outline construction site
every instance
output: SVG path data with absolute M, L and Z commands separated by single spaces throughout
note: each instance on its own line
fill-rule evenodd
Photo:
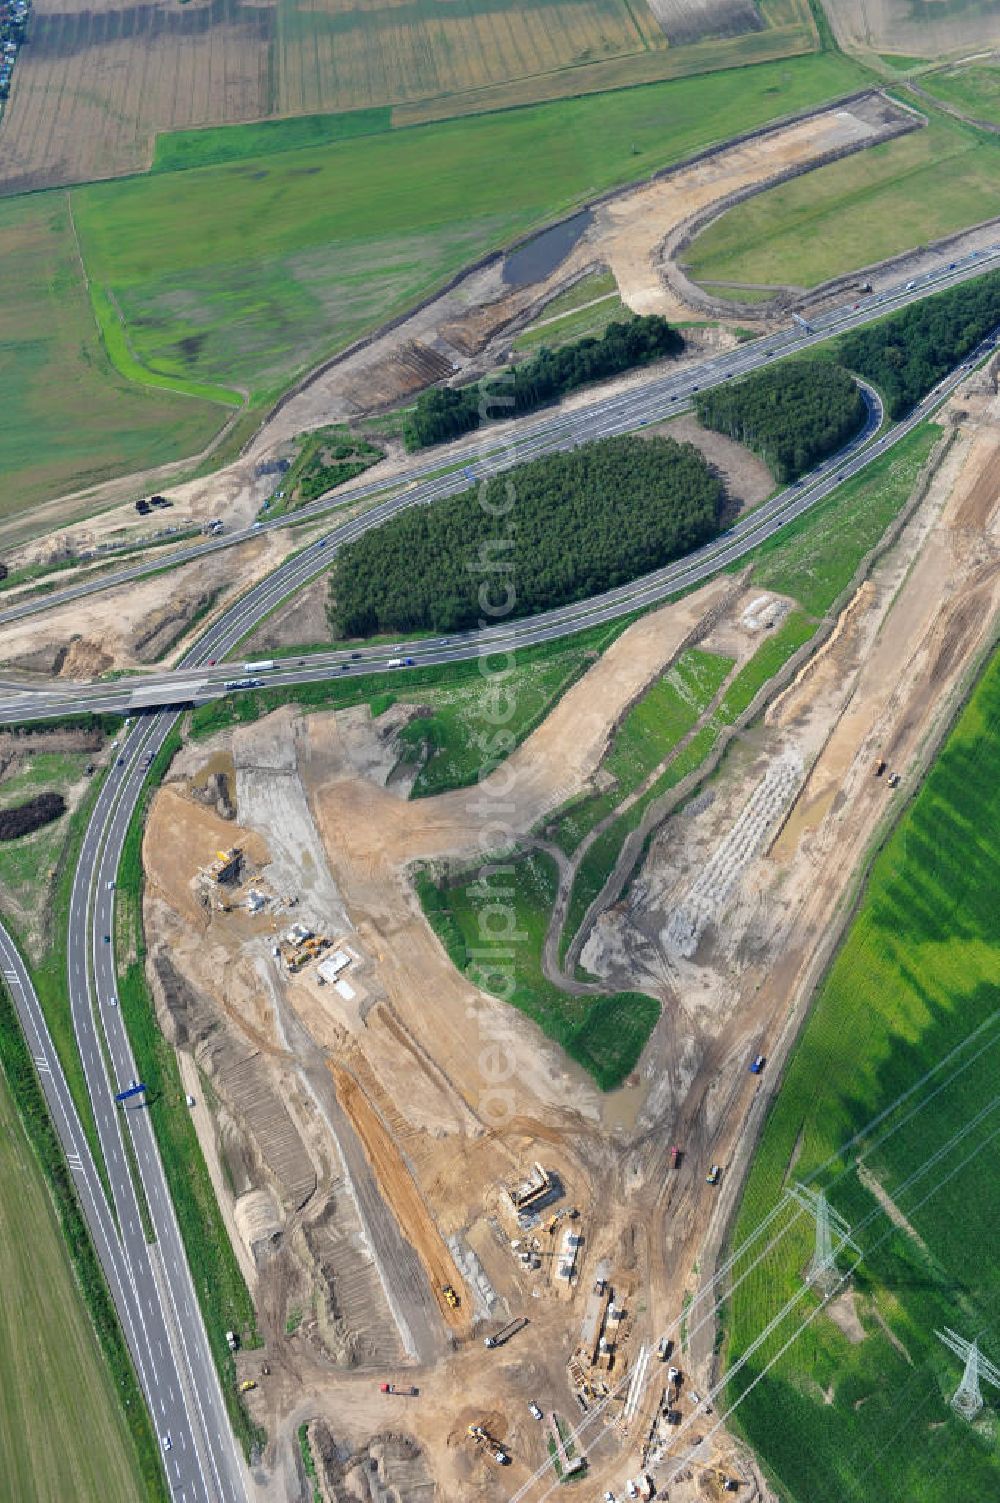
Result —
M 177 1048 L 199 1136 L 239 1263 L 255 1301 L 263 1346 L 236 1354 L 246 1405 L 270 1437 L 254 1473 L 263 1497 L 302 1494 L 300 1432 L 304 1425 L 325 1503 L 435 1498 L 541 1499 L 564 1478 L 592 1497 L 668 1497 L 679 1501 L 770 1496 L 752 1458 L 726 1430 L 700 1421 L 718 1378 L 715 1319 L 686 1322 L 684 1311 L 708 1295 L 756 1133 L 815 984 L 837 940 L 844 896 L 894 803 L 916 785 L 994 632 L 999 606 L 997 397 L 989 376 L 977 376 L 955 402 L 897 534 L 868 562 L 813 652 L 773 685 L 765 711 L 732 731 L 712 779 L 662 819 L 638 853 L 627 885 L 579 936 L 583 967 L 607 989 L 638 989 L 657 999 L 661 1015 L 636 1069 L 620 1089 L 605 1094 L 532 1021 L 457 971 L 424 917 L 412 883 L 418 865 L 482 861 L 480 800 L 502 786 L 515 839 L 529 843 L 550 814 L 595 785 L 611 736 L 632 703 L 693 642 L 743 663 L 791 604 L 737 576 L 716 581 L 635 621 L 588 669 L 509 759 L 475 788 L 414 800 L 390 777 L 396 755 L 367 708 L 305 714 L 291 707 L 182 747 L 152 804 L 144 842 L 148 963 L 161 1027 Z M 493 1110 L 501 1054 L 504 1111 Z

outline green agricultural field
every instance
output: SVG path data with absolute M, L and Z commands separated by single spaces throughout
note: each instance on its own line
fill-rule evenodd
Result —
M 659 1015 L 659 1003 L 642 993 L 570 996 L 548 983 L 541 970 L 540 959 L 544 934 L 556 889 L 556 869 L 551 857 L 538 853 L 503 864 L 502 869 L 481 873 L 466 883 L 437 890 L 425 877 L 418 887 L 428 916 L 456 964 L 483 990 L 499 995 L 530 1017 L 606 1090 L 617 1087 L 633 1069 Z M 480 927 L 480 914 L 498 909 L 508 909 L 513 917 L 513 938 L 497 936 L 487 923 Z
M 166 171 L 75 190 L 72 201 L 84 259 L 98 298 L 111 293 L 124 317 L 130 348 L 151 373 L 180 382 L 251 389 L 257 401 L 279 390 L 294 373 L 429 293 L 465 263 L 609 187 L 629 181 L 737 132 L 852 89 L 866 76 L 847 60 L 824 54 L 468 119 L 451 121 L 179 172 Z
M 960 65 L 933 72 L 921 80 L 921 86 L 938 99 L 972 119 L 1000 125 L 1000 67 L 984 63 Z
M 118 1399 L 72 1271 L 60 1229 L 37 1160 L 27 1140 L 3 1075 L 0 1071 L 0 1315 L 0 1454 L 3 1471 L 2 1494 L 18 1503 L 133 1503 L 145 1494 Z
M 1000 880 L 1000 657 L 994 658 L 916 798 L 875 861 L 859 911 L 820 991 L 804 1033 L 780 1084 L 753 1163 L 733 1239 L 739 1248 L 775 1206 L 788 1179 L 809 1180 L 851 1224 L 860 1252 L 849 1295 L 859 1324 L 852 1339 L 801 1289 L 800 1274 L 811 1252 L 807 1219 L 783 1209 L 761 1240 L 737 1258 L 727 1318 L 728 1405 L 740 1401 L 735 1417 L 784 1498 L 797 1503 L 843 1503 L 844 1498 L 884 1503 L 977 1503 L 1000 1494 L 997 1392 L 985 1386 L 986 1414 L 973 1428 L 948 1410 L 962 1367 L 933 1336 L 943 1326 L 980 1339 L 985 1355 L 1000 1362 L 1000 1264 L 993 1249 L 1000 1216 L 998 1056 L 1000 1052 L 1000 910 L 995 899 Z M 752 1355 L 749 1344 L 775 1315 L 775 1330 Z M 838 1260 L 845 1271 L 857 1261 L 849 1252 Z
M 73 237 L 65 195 L 31 196 L 0 202 L 0 375 L 0 519 L 29 509 L 38 501 L 127 472 L 181 458 L 204 445 L 230 414 L 225 406 L 133 385 L 111 366 L 102 346 Z
M 1000 141 L 941 117 L 934 117 L 927 128 L 874 147 L 761 193 L 730 209 L 695 238 L 685 253 L 686 264 L 697 281 L 809 287 L 981 221 L 1000 212 Z M 741 294 L 736 287 L 715 290 L 739 300 Z

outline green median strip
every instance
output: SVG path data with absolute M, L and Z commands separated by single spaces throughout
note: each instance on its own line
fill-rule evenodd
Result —
M 159 1028 L 145 972 L 146 945 L 142 924 L 143 865 L 141 852 L 145 817 L 154 786 L 161 780 L 181 743 L 176 726 L 153 762 L 124 843 L 117 881 L 119 896 L 132 920 L 131 931 L 124 939 L 132 958 L 120 964 L 118 983 L 120 1004 L 139 1073 L 147 1088 L 146 1099 L 166 1177 L 231 1424 L 248 1457 L 263 1442 L 263 1432 L 248 1416 L 237 1392 L 235 1363 L 224 1338 L 227 1329 L 239 1333 L 245 1346 L 258 1344 L 254 1306 L 236 1259 L 186 1102 L 176 1055 Z
M 161 1455 L 113 1303 L 85 1221 L 80 1203 L 11 999 L 6 989 L 0 986 L 0 1064 L 32 1148 L 47 1184 L 78 1285 L 87 1308 L 135 1450 L 146 1503 L 166 1503 L 170 1496 L 162 1469 Z M 80 1443 L 92 1444 L 92 1436 Z

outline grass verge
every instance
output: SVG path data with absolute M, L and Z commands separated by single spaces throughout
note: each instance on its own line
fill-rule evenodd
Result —
M 1000 835 L 1000 657 L 994 656 L 913 803 L 876 857 L 854 920 L 815 1002 L 764 1127 L 732 1237 L 738 1248 L 779 1198 L 791 1173 L 800 1180 L 816 1172 L 834 1207 L 851 1222 L 863 1254 L 849 1295 L 858 1322 L 853 1335 L 822 1314 L 780 1355 L 796 1321 L 815 1310 L 814 1296 L 803 1297 L 795 1321 L 783 1320 L 732 1382 L 730 1402 L 747 1392 L 737 1413 L 740 1426 L 784 1496 L 796 1501 L 868 1496 L 936 1503 L 944 1496 L 961 1503 L 996 1495 L 1000 1478 L 994 1415 L 971 1427 L 947 1409 L 962 1364 L 945 1352 L 933 1333 L 946 1326 L 980 1338 L 994 1360 L 1000 1300 L 1000 1266 L 989 1251 L 1000 1214 L 1000 1179 L 991 1170 L 1000 1125 L 997 1092 Z M 730 1367 L 796 1289 L 811 1247 L 805 1218 L 795 1223 L 736 1288 L 729 1306 L 726 1354 Z M 859 1150 L 840 1150 L 859 1131 Z M 886 1111 L 876 1133 L 864 1126 Z
M 0 986 L 0 1067 L 48 1191 L 59 1227 L 52 1226 L 33 1181 L 33 1164 L 17 1162 L 17 1183 L 4 1196 L 5 1298 L 30 1329 L 29 1347 L 14 1365 L 3 1364 L 5 1422 L 16 1432 L 4 1460 L 5 1492 L 12 1499 L 70 1496 L 81 1503 L 133 1498 L 141 1480 L 142 1496 L 153 1503 L 167 1503 L 168 1495 L 158 1446 L 114 1306 L 90 1238 L 77 1195 L 9 994 Z M 30 1251 L 30 1273 L 20 1293 L 10 1265 L 19 1240 Z M 0 1164 L 17 1154 L 15 1123 L 6 1122 Z M 73 1307 L 79 1291 L 94 1329 L 89 1331 Z M 74 1289 L 66 1267 L 66 1252 L 78 1289 Z M 0 1098 L 0 1124 L 6 1115 Z M 120 1417 L 108 1412 L 120 1404 Z
M 308 1424 L 304 1423 L 299 1426 L 297 1433 L 299 1448 L 304 1470 L 307 1478 L 307 1485 L 311 1491 L 312 1497 L 312 1503 L 323 1503 L 323 1495 L 319 1485 L 317 1469 L 308 1435 Z
M 551 985 L 542 973 L 540 959 L 548 917 L 556 894 L 557 876 L 554 861 L 540 852 L 487 867 L 466 882 L 435 889 L 425 873 L 417 885 L 426 915 L 453 960 L 473 984 L 513 1005 L 528 1016 L 606 1091 L 618 1087 L 634 1068 L 659 1015 L 659 1002 L 641 993 L 570 996 Z M 505 933 L 497 935 L 491 917 L 500 911 L 511 920 Z
M 192 1277 L 233 1430 L 248 1456 L 263 1440 L 261 1429 L 252 1422 L 237 1393 L 235 1361 L 224 1340 L 226 1329 L 239 1333 L 245 1345 L 257 1344 L 255 1311 L 228 1236 L 189 1112 L 175 1053 L 159 1029 L 145 973 L 146 946 L 142 923 L 143 866 L 142 844 L 145 815 L 154 785 L 161 780 L 180 744 L 180 731 L 175 727 L 151 766 L 149 777 L 126 835 L 117 877 L 118 898 L 123 926 L 128 926 L 127 951 L 132 957 L 120 966 L 118 981 L 120 1004 L 141 1079 L 147 1084 L 147 1108 L 151 1116 L 166 1179 L 190 1265 Z
M 297 704 L 307 712 L 368 704 L 374 717 L 398 702 L 427 706 L 431 715 L 418 719 L 401 735 L 407 756 L 426 759 L 414 786 L 414 796 L 432 795 L 474 783 L 513 750 L 546 715 L 564 692 L 635 617 L 626 617 L 617 622 L 517 652 L 514 667 L 486 672 L 480 659 L 409 670 L 405 673 L 345 676 L 322 683 L 252 691 L 200 706 L 191 713 L 191 733 L 197 740 L 235 724 L 248 724 L 284 704 Z
M 934 240 L 986 219 L 1000 210 L 1000 142 L 933 111 L 928 127 L 870 148 L 765 191 L 735 206 L 705 228 L 685 251 L 686 264 L 697 281 L 809 287 Z M 737 286 L 731 296 L 741 297 Z

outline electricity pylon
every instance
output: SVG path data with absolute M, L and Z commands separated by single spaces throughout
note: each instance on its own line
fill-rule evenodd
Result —
M 1000 1389 L 1000 1370 L 980 1353 L 977 1340 L 967 1341 L 949 1328 L 934 1333 L 950 1350 L 964 1360 L 965 1364 L 962 1380 L 951 1400 L 951 1407 L 968 1422 L 973 1422 L 983 1407 L 983 1401 L 980 1385 L 981 1379 Z
M 841 1278 L 836 1265 L 836 1256 L 847 1246 L 860 1255 L 860 1250 L 851 1238 L 849 1225 L 841 1215 L 830 1207 L 823 1191 L 814 1191 L 799 1184 L 789 1187 L 789 1194 L 814 1219 L 816 1227 L 814 1252 L 804 1277 L 807 1286 L 817 1289 L 825 1298 L 832 1294 Z

